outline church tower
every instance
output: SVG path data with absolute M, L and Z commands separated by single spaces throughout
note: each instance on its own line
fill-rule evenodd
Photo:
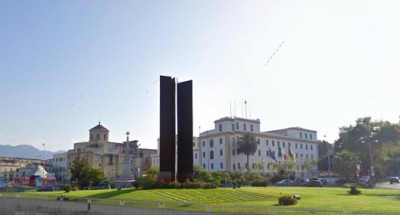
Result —
M 108 142 L 109 134 L 109 130 L 100 124 L 100 121 L 99 124 L 91 129 L 89 131 L 90 135 L 89 140 L 89 142 L 103 143 L 107 143 Z

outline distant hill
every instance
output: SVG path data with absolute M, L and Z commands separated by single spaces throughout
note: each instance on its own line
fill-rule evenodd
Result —
M 39 159 L 43 159 L 43 155 L 45 159 L 51 159 L 55 153 L 50 151 L 45 151 L 41 150 L 29 145 L 20 145 L 16 146 L 4 145 L 0 145 L 0 157 L 15 157 L 22 158 Z M 56 153 L 60 153 L 63 151 L 58 151 Z

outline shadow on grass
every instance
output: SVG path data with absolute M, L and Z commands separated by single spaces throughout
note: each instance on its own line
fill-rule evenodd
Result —
M 119 189 L 114 189 L 108 192 L 104 192 L 87 196 L 86 198 L 97 198 L 101 199 L 106 198 L 110 198 L 121 195 L 137 191 L 134 189 L 125 189 L 117 190 Z

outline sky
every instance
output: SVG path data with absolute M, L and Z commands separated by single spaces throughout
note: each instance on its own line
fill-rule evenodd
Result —
M 72 149 L 75 142 L 89 141 L 89 129 L 100 123 L 110 130 L 110 141 L 120 142 L 125 141 L 127 132 L 145 148 L 156 148 L 159 134 L 159 75 L 177 77 L 179 82 L 193 79 L 194 132 L 196 136 L 202 131 L 214 129 L 214 120 L 228 116 L 260 119 L 262 131 L 272 130 L 296 126 L 317 131 L 319 140 L 337 140 L 340 127 L 354 125 L 358 118 L 369 116 L 374 120 L 385 120 L 395 123 L 399 122 L 400 108 L 400 48 L 399 1 L 338 0 L 332 1 L 311 0 L 307 1 L 257 0 L 147 1 L 124 0 L 110 1 L 60 1 L 41 0 L 37 1 L 0 1 L 0 145 L 15 145 L 28 144 L 38 148 L 53 151 Z

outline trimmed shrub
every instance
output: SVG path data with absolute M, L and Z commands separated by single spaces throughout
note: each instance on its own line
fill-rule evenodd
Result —
M 278 199 L 279 205 L 293 205 L 297 204 L 297 199 L 292 196 L 283 196 Z
M 358 189 L 356 184 L 351 184 L 350 186 L 350 190 L 347 192 L 351 195 L 357 195 L 361 194 L 361 191 Z
M 65 184 L 64 186 L 64 190 L 67 194 L 68 193 L 70 192 L 72 188 L 70 184 Z
M 251 186 L 256 187 L 264 187 L 268 186 L 268 181 L 266 180 L 260 181 L 262 180 L 256 180 L 258 181 L 253 181 L 251 184 Z

